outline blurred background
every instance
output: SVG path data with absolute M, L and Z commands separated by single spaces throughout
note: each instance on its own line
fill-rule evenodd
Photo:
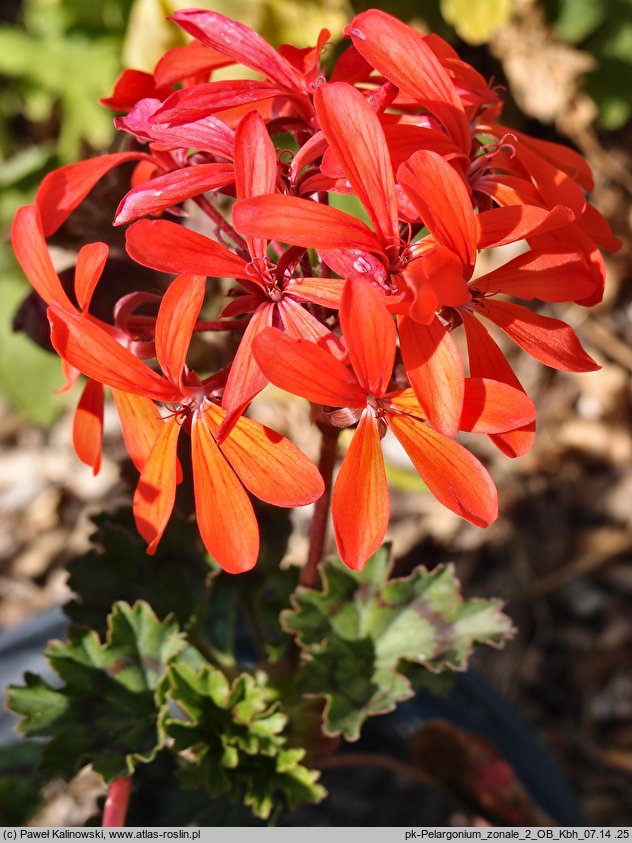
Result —
M 603 368 L 599 373 L 576 375 L 549 370 L 522 354 L 514 356 L 515 369 L 539 408 L 539 434 L 533 452 L 513 463 L 478 442 L 477 448 L 499 486 L 501 517 L 484 533 L 464 523 L 436 503 L 393 457 L 390 473 L 393 490 L 392 538 L 399 572 L 454 560 L 466 594 L 501 597 L 519 632 L 503 652 L 480 653 L 475 666 L 533 728 L 552 753 L 577 796 L 588 825 L 631 825 L 632 817 L 632 447 L 630 373 L 632 369 L 632 287 L 629 231 L 632 219 L 632 0 L 429 0 L 371 3 L 338 0 L 188 0 L 2 0 L 0 7 L 0 491 L 0 630 L 12 629 L 68 597 L 64 564 L 86 548 L 91 529 L 90 514 L 126 499 L 116 462 L 122 451 L 114 418 L 107 413 L 104 466 L 96 479 L 75 459 L 71 446 L 71 409 L 77 397 L 53 394 L 62 382 L 58 360 L 14 330 L 14 316 L 28 289 L 8 245 L 8 230 L 16 207 L 31 201 L 43 175 L 54 167 L 116 146 L 111 113 L 99 105 L 124 65 L 150 71 L 164 50 L 181 42 L 181 32 L 164 19 L 178 7 L 196 6 L 214 9 L 246 22 L 275 44 L 313 45 L 322 26 L 331 29 L 333 44 L 353 14 L 374 4 L 450 41 L 465 60 L 506 88 L 504 123 L 539 137 L 572 145 L 588 158 L 597 184 L 592 199 L 625 243 L 620 253 L 606 257 L 609 279 L 604 302 L 589 312 L 573 304 L 539 308 L 570 323 Z M 88 777 L 68 788 L 51 789 L 44 801 L 29 803 L 28 812 L 41 824 L 78 824 L 90 815 L 99 787 Z M 269 421 L 294 410 L 276 402 L 273 392 L 262 411 Z M 440 765 L 425 771 L 449 788 Z M 0 804 L 7 792 L 0 753 Z

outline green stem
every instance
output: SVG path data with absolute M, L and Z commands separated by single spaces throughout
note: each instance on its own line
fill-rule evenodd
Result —
M 300 583 L 305 586 L 313 588 L 317 582 L 319 565 L 321 561 L 326 535 L 331 498 L 333 474 L 336 462 L 337 452 L 337 442 L 339 434 L 339 428 L 318 424 L 322 434 L 319 468 L 325 487 L 324 493 L 315 504 L 314 515 L 311 523 L 309 549 L 307 561 L 301 572 Z

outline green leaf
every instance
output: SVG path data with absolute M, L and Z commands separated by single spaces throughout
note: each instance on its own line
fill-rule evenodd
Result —
M 139 602 L 133 607 L 121 602 L 116 604 L 110 618 L 106 641 L 102 644 L 96 633 L 71 627 L 68 643 L 52 642 L 45 654 L 64 684 L 58 690 L 33 674 L 25 674 L 26 687 L 11 686 L 9 690 L 9 707 L 24 718 L 19 727 L 24 735 L 52 737 L 43 752 L 41 768 L 44 772 L 69 778 L 86 763 L 91 763 L 107 782 L 132 773 L 138 763 L 151 761 L 165 741 L 157 723 L 162 703 L 159 689 L 168 665 L 183 649 L 184 642 L 173 617 L 161 622 L 146 603 Z
M 556 36 L 561 40 L 569 43 L 578 44 L 589 36 L 601 25 L 607 14 L 606 3 L 598 0 L 560 0 L 559 10 L 554 29 Z
M 45 426 L 50 425 L 67 405 L 67 399 L 52 393 L 64 383 L 59 359 L 37 346 L 23 334 L 13 332 L 12 319 L 29 288 L 12 271 L 12 262 L 4 247 L 0 246 L 0 271 L 3 275 L 0 285 L 0 390 L 23 416 L 36 423 Z
M 243 673 L 231 681 L 219 670 L 206 665 L 198 673 L 186 664 L 178 663 L 171 666 L 168 677 L 169 686 L 168 699 L 180 709 L 182 716 L 164 715 L 163 724 L 166 732 L 173 740 L 176 751 L 183 752 L 186 765 L 182 775 L 183 782 L 189 787 L 203 784 L 212 796 L 228 795 L 233 799 L 241 798 L 257 817 L 267 820 L 277 805 L 292 807 L 301 801 L 318 802 L 325 795 L 322 787 L 316 783 L 319 774 L 300 765 L 305 753 L 303 749 L 287 748 L 284 732 L 288 718 L 280 709 L 274 693 L 265 683 L 265 676 Z
M 97 530 L 90 538 L 96 548 L 72 561 L 69 567 L 69 587 L 76 596 L 65 608 L 65 612 L 73 621 L 94 629 L 101 635 L 105 635 L 108 615 L 114 602 L 121 599 L 131 604 L 141 599 L 150 604 L 159 617 L 172 612 L 182 629 L 196 621 L 196 612 L 206 597 L 206 581 L 210 571 L 207 557 L 200 552 L 196 534 L 191 525 L 174 514 L 171 519 L 155 555 L 147 556 L 145 543 L 136 529 L 131 508 L 125 507 L 113 513 L 102 513 L 92 517 Z
M 303 688 L 306 693 L 324 695 L 328 702 L 325 713 L 325 727 L 328 734 L 342 734 L 349 740 L 357 739 L 362 722 L 371 714 L 392 710 L 396 703 L 411 696 L 414 690 L 406 674 L 411 668 L 418 683 L 418 665 L 433 672 L 464 669 L 475 643 L 501 645 L 512 633 L 512 626 L 496 600 L 463 600 L 452 566 L 441 566 L 430 572 L 420 566 L 408 577 L 390 580 L 389 552 L 383 547 L 369 561 L 362 572 L 350 571 L 340 563 L 323 568 L 323 584 L 320 590 L 298 588 L 292 600 L 293 609 L 283 613 L 282 622 L 286 630 L 295 634 L 303 655 Z
M 23 741 L 0 747 L 0 826 L 25 826 L 38 809 L 41 803 L 40 789 L 42 783 L 35 770 L 41 748 L 33 741 Z

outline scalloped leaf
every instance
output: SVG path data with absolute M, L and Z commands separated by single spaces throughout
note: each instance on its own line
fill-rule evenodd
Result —
M 340 564 L 323 568 L 321 590 L 299 587 L 292 598 L 293 609 L 282 614 L 283 628 L 296 635 L 303 658 L 303 685 L 305 692 L 326 697 L 325 728 L 328 734 L 342 734 L 347 740 L 356 740 L 365 717 L 392 710 L 397 702 L 412 696 L 414 690 L 407 674 L 418 674 L 420 666 L 434 673 L 450 670 L 464 670 L 475 643 L 499 646 L 513 633 L 512 621 L 502 613 L 499 601 L 478 599 L 464 600 L 452 565 L 442 566 L 430 572 L 420 566 L 408 577 L 390 580 L 389 550 L 381 548 L 371 559 L 362 572 L 353 572 Z
M 169 664 L 184 648 L 185 642 L 174 619 L 170 617 L 160 622 L 148 604 L 140 601 L 133 606 L 122 602 L 116 603 L 108 621 L 108 632 L 104 644 L 96 633 L 71 627 L 68 642 L 52 641 L 45 654 L 64 684 L 57 689 L 32 673 L 25 674 L 25 687 L 11 686 L 8 693 L 9 707 L 23 718 L 18 729 L 27 736 L 44 736 L 52 738 L 42 753 L 41 770 L 69 778 L 88 762 L 108 783 L 121 776 L 132 774 L 137 764 L 150 762 L 165 742 L 158 722 L 162 701 L 159 689 Z
M 257 817 L 267 820 L 278 803 L 290 808 L 302 801 L 317 802 L 324 798 L 325 791 L 317 782 L 319 774 L 299 764 L 306 752 L 302 749 L 287 747 L 284 733 L 288 718 L 280 709 L 274 693 L 265 683 L 265 676 L 243 673 L 231 681 L 219 670 L 207 665 L 196 673 L 189 665 L 178 663 L 171 667 L 168 678 L 170 689 L 167 696 L 181 711 L 181 717 L 165 714 L 163 721 L 165 731 L 173 740 L 176 751 L 184 752 L 185 766 L 182 773 L 182 782 L 190 787 L 204 785 L 212 796 L 227 794 L 234 799 L 241 798 Z
M 171 611 L 183 629 L 191 622 L 191 617 L 206 595 L 206 580 L 211 570 L 208 558 L 200 552 L 200 546 L 189 524 L 174 514 L 154 556 L 147 556 L 146 545 L 136 530 L 131 508 L 125 507 L 113 513 L 100 513 L 92 518 L 97 530 L 90 538 L 94 548 L 72 561 L 69 567 L 69 587 L 77 597 L 65 606 L 65 612 L 74 622 L 90 627 L 103 636 L 106 632 L 107 617 L 114 602 L 120 600 L 133 604 L 139 599 L 149 603 L 158 616 L 165 616 Z

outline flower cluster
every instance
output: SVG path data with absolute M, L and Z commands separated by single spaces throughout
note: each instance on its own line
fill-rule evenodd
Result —
M 244 416 L 245 409 L 269 381 L 312 402 L 319 426 L 356 427 L 333 490 L 332 513 L 337 545 L 344 563 L 358 570 L 383 541 L 390 516 L 381 440 L 388 429 L 397 437 L 432 493 L 447 507 L 478 526 L 487 526 L 497 515 L 496 489 L 484 466 L 453 437 L 461 430 L 485 434 L 509 457 L 524 454 L 533 444 L 536 411 L 485 324 L 490 322 L 536 359 L 554 368 L 583 372 L 597 368 L 569 326 L 512 299 L 594 304 L 603 297 L 604 265 L 600 250 L 618 247 L 606 222 L 585 197 L 593 189 L 589 166 L 575 151 L 507 129 L 499 122 L 502 106 L 499 94 L 441 38 L 423 35 L 383 12 L 371 9 L 357 16 L 345 31 L 350 43 L 326 78 L 320 61 L 330 33 L 323 31 L 314 49 L 273 48 L 250 28 L 212 11 L 182 10 L 172 18 L 193 39 L 188 46 L 167 51 L 152 74 L 125 70 L 105 104 L 121 114 L 114 123 L 128 137 L 127 149 L 62 168 L 46 176 L 33 204 L 19 209 L 12 231 L 15 253 L 34 288 L 47 305 L 52 344 L 62 359 L 69 386 L 83 373 L 88 379 L 75 415 L 74 442 L 80 459 L 99 470 L 104 389 L 110 386 L 129 453 L 140 474 L 133 505 L 138 529 L 154 552 L 169 519 L 184 470 L 179 459 L 190 453 L 198 526 L 207 549 L 227 572 L 251 569 L 258 556 L 258 527 L 249 494 L 281 507 L 301 506 L 319 499 L 325 486 L 316 466 L 286 438 Z M 126 226 L 126 251 L 133 262 L 174 277 L 163 291 L 127 290 L 108 319 L 94 314 L 90 303 L 109 255 L 105 243 L 86 243 L 77 254 L 74 291 L 61 283 L 46 243 L 110 169 L 134 163 L 130 188 L 117 209 L 114 226 Z M 224 367 L 195 370 L 186 364 L 193 336 L 210 330 L 240 337 Z M 514 243 L 523 245 L 517 256 L 484 275 L 476 265 L 479 252 Z M 371 225 L 334 206 L 337 194 L 356 196 Z M 245 64 L 248 78 L 212 81 L 215 70 Z M 229 296 L 218 319 L 204 320 L 205 302 Z M 192 206 L 197 206 L 196 227 L 186 224 Z M 463 330 L 463 352 L 453 336 Z

